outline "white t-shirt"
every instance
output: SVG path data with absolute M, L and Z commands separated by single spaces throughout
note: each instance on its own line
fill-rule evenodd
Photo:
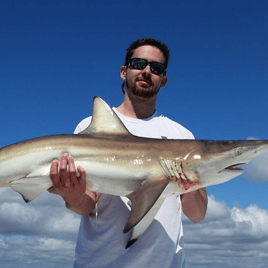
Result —
M 123 234 L 123 229 L 128 217 L 129 213 L 127 202 L 128 198 L 102 194 L 100 199 L 94 212 L 87 216 L 82 216 L 76 247 L 76 260 L 74 264 L 75 268 L 134 268 L 186 268 L 185 256 L 183 248 L 183 233 L 181 217 L 182 212 L 181 207 L 180 197 L 174 195 L 166 198 L 163 204 L 151 224 L 132 246 L 126 249 L 126 245 L 131 235 L 131 230 L 128 234 Z M 142 137 L 156 138 L 181 139 L 194 139 L 193 134 L 188 130 L 179 124 L 156 112 L 150 117 L 146 119 L 135 119 L 124 116 L 120 114 L 113 108 L 116 113 L 129 131 L 134 135 Z M 78 133 L 85 129 L 91 122 L 91 116 L 78 123 L 74 133 Z

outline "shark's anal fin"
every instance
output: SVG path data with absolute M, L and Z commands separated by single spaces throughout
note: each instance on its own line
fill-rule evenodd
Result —
M 123 232 L 126 233 L 131 230 L 134 226 L 140 222 L 141 220 L 152 207 L 164 190 L 168 184 L 170 180 L 166 178 L 164 178 L 160 180 L 155 180 L 147 181 L 137 190 L 133 192 L 126 196 L 131 200 L 132 205 L 131 206 L 131 211 L 129 217 L 125 226 Z
M 79 133 L 80 134 L 91 134 L 95 133 L 100 135 L 103 134 L 110 135 L 108 134 L 127 135 L 132 135 L 126 128 L 114 111 L 112 109 L 105 101 L 98 97 L 95 97 L 93 102 L 93 106 L 92 119 L 91 123 L 86 129 Z

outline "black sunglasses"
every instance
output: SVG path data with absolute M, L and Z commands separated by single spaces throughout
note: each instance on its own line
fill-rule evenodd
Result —
M 165 65 L 159 62 L 153 62 L 155 61 L 149 62 L 147 60 L 140 58 L 133 58 L 129 60 L 129 62 L 130 66 L 135 69 L 141 70 L 145 69 L 148 64 L 150 65 L 151 72 L 154 74 L 158 75 L 163 74 L 165 75 L 166 67 Z

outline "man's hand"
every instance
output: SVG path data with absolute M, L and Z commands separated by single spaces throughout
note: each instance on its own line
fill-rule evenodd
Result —
M 205 215 L 206 215 L 207 205 L 208 201 L 206 189 L 204 188 L 200 188 L 200 189 L 180 195 L 182 207 L 182 209 L 185 215 L 194 222 L 199 222 L 204 219 Z M 179 174 L 179 179 L 174 177 L 169 178 L 172 181 L 179 181 L 179 187 L 186 191 L 191 189 L 200 184 L 199 183 L 198 181 L 190 181 L 186 176 L 186 175 L 181 172 Z
M 186 191 L 198 185 L 199 185 L 199 181 L 191 181 L 187 178 L 185 174 L 181 172 L 179 172 L 179 178 L 173 177 L 168 178 L 172 181 L 176 181 L 180 182 L 178 184 L 181 189 Z
M 77 177 L 76 170 L 73 157 L 68 154 L 69 153 L 64 153 L 61 157 L 60 161 L 54 160 L 51 165 L 50 174 L 53 183 L 53 187 L 47 190 L 51 193 L 60 195 L 65 201 L 67 205 L 74 206 L 79 206 L 83 201 L 85 197 L 86 187 L 86 172 L 80 165 L 77 169 L 81 176 Z

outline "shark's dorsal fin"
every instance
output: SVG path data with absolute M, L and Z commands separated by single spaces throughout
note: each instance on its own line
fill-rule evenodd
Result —
M 146 181 L 142 186 L 135 191 L 126 196 L 127 197 L 131 200 L 131 211 L 129 217 L 125 226 L 123 232 L 126 233 L 131 230 L 134 226 L 140 222 L 141 220 L 152 207 L 155 203 L 166 187 L 170 181 L 170 180 L 166 178 L 162 178 L 164 179 L 150 181 Z
M 100 134 L 108 134 L 127 135 L 131 135 L 124 125 L 113 110 L 112 109 L 106 102 L 99 97 L 94 97 L 93 106 L 92 120 L 91 123 L 86 129 L 79 133 L 80 134 L 91 134 L 95 133 Z

